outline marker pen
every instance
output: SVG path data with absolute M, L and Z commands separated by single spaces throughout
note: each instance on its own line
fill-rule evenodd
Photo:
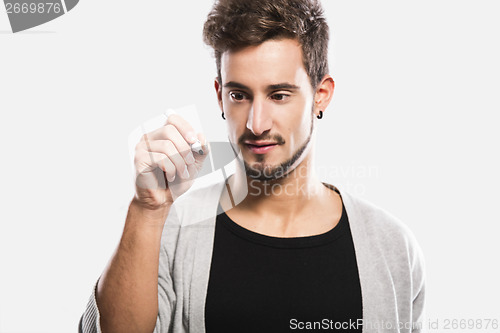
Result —
M 196 142 L 190 145 L 192 151 L 201 155 L 205 154 L 204 153 L 202 149 L 202 146 L 200 141 L 198 139 Z

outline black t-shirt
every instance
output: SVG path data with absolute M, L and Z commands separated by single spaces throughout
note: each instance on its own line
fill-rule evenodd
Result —
M 206 332 L 212 333 L 231 332 L 244 333 L 314 331 L 321 332 L 330 331 L 361 332 L 362 304 L 361 291 L 354 247 L 345 206 L 338 224 L 328 232 L 315 236 L 287 238 L 273 237 L 253 232 L 235 223 L 224 212 L 216 217 L 215 237 L 205 309 Z

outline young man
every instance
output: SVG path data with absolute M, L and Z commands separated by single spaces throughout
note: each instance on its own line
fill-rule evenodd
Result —
M 287 332 L 299 329 L 338 330 L 353 332 L 421 332 L 424 318 L 424 270 L 421 252 L 410 231 L 398 220 L 383 210 L 319 180 L 314 171 L 315 122 L 322 117 L 333 95 L 334 83 L 328 72 L 327 52 L 328 28 L 319 3 L 313 0 L 219 0 L 209 15 L 204 30 L 205 41 L 214 48 L 218 73 L 215 89 L 223 117 L 227 123 L 229 140 L 238 162 L 234 174 L 216 184 L 185 193 L 209 152 L 204 136 L 193 132 L 192 127 L 179 115 L 170 116 L 165 126 L 144 136 L 136 149 L 137 185 L 118 248 L 99 280 L 80 323 L 80 331 L 88 332 Z M 198 138 L 204 145 L 204 154 L 193 154 L 189 148 Z

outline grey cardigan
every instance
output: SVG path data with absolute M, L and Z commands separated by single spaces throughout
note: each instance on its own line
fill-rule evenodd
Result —
M 357 261 L 362 294 L 363 320 L 363 332 L 425 332 L 424 311 L 425 281 L 424 262 L 422 252 L 411 231 L 399 220 L 380 208 L 347 192 L 337 188 L 343 200 L 349 220 Z M 197 190 L 189 191 L 175 201 L 166 220 L 161 243 L 159 267 L 158 288 L 159 313 L 154 333 L 205 332 L 204 308 L 207 291 L 214 237 L 218 203 L 226 181 L 221 181 Z M 96 282 L 86 309 L 80 321 L 80 332 L 89 333 L 101 332 L 99 320 L 99 312 L 95 298 Z M 325 183 L 329 187 L 334 187 Z

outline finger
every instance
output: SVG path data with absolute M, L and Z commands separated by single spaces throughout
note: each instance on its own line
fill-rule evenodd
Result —
M 178 174 L 181 178 L 185 179 L 189 178 L 189 174 L 188 170 L 187 165 L 183 157 L 179 152 L 171 140 L 162 140 L 150 141 L 148 134 L 143 137 L 144 140 L 139 143 L 136 148 L 136 155 L 144 151 L 149 152 L 157 152 L 165 154 L 175 166 Z M 155 145 L 153 150 L 152 145 Z M 163 130 L 165 133 L 165 126 Z
M 175 179 L 176 169 L 175 165 L 172 162 L 165 154 L 161 153 L 144 151 L 136 156 L 136 169 L 139 174 L 150 172 L 159 167 L 166 175 L 168 181 L 171 182 Z
M 169 116 L 165 125 L 159 128 L 148 133 L 143 135 L 142 140 L 145 137 L 151 141 L 154 140 L 163 140 L 168 139 L 165 129 L 168 125 L 174 126 L 179 132 L 186 141 L 191 144 L 195 142 L 197 139 L 196 133 L 193 128 L 185 119 L 180 116 L 176 114 L 173 114 Z
M 179 132 L 188 143 L 192 144 L 196 142 L 197 138 L 196 132 L 195 131 L 189 122 L 188 122 L 181 116 L 177 114 L 171 114 L 167 119 L 166 125 L 172 125 L 176 127 Z
M 172 142 L 169 140 L 158 140 L 150 142 L 150 150 L 153 152 L 158 152 L 167 154 L 170 148 L 169 144 L 166 142 Z M 180 161 L 181 158 L 183 163 L 189 165 L 194 163 L 195 161 L 193 154 L 190 150 L 189 150 L 187 154 L 185 152 L 179 153 L 177 147 L 175 147 L 175 143 L 173 143 L 175 148 L 175 152 L 174 153 L 172 149 L 172 154 L 176 154 L 177 156 L 175 157 L 180 157 L 180 159 L 175 158 Z M 186 156 L 182 156 L 183 153 Z
M 169 140 L 173 142 L 177 150 L 181 154 L 186 164 L 193 164 L 195 161 L 191 148 L 190 144 L 188 144 L 182 135 L 181 135 L 176 127 L 172 125 L 165 125 L 165 131 L 167 132 L 167 136 Z
M 164 140 L 169 140 L 173 142 L 178 151 L 184 159 L 187 164 L 192 164 L 195 162 L 193 154 L 191 150 L 191 146 L 185 139 L 174 125 L 168 124 L 148 133 L 143 135 L 140 142 L 141 144 L 150 145 L 155 141 Z
M 170 124 L 162 127 L 149 133 L 145 134 L 142 138 L 140 143 L 143 147 L 148 145 L 155 148 L 146 150 L 151 151 L 164 152 L 163 148 L 163 144 L 159 144 L 155 142 L 169 140 L 173 142 L 177 150 L 180 154 L 184 160 L 185 164 L 193 164 L 195 161 L 190 145 L 186 141 L 175 126 Z
M 195 154 L 195 155 L 197 159 L 199 158 L 203 159 L 207 156 L 209 152 L 209 148 L 205 137 L 203 133 L 199 133 L 198 132 L 197 137 L 201 144 L 202 145 L 203 155 L 197 154 Z
M 189 178 L 189 174 L 186 162 L 175 146 L 171 140 L 157 140 L 149 143 L 148 151 L 161 153 L 167 156 L 174 165 L 176 169 L 177 173 L 181 178 L 185 179 Z
M 141 137 L 141 141 L 146 141 L 161 140 L 165 140 L 169 139 L 167 135 L 166 126 L 167 125 L 165 125 L 145 134 Z
M 169 128 L 171 129 L 166 129 L 166 131 L 172 131 L 174 132 L 167 134 L 170 139 L 166 140 L 152 140 L 154 141 L 147 140 L 147 144 L 145 143 L 142 147 L 150 145 L 147 150 L 154 152 L 165 152 L 165 141 L 171 141 L 174 145 L 177 151 L 183 159 L 186 164 L 193 164 L 195 161 L 193 153 L 190 146 L 177 131 L 173 126 Z

